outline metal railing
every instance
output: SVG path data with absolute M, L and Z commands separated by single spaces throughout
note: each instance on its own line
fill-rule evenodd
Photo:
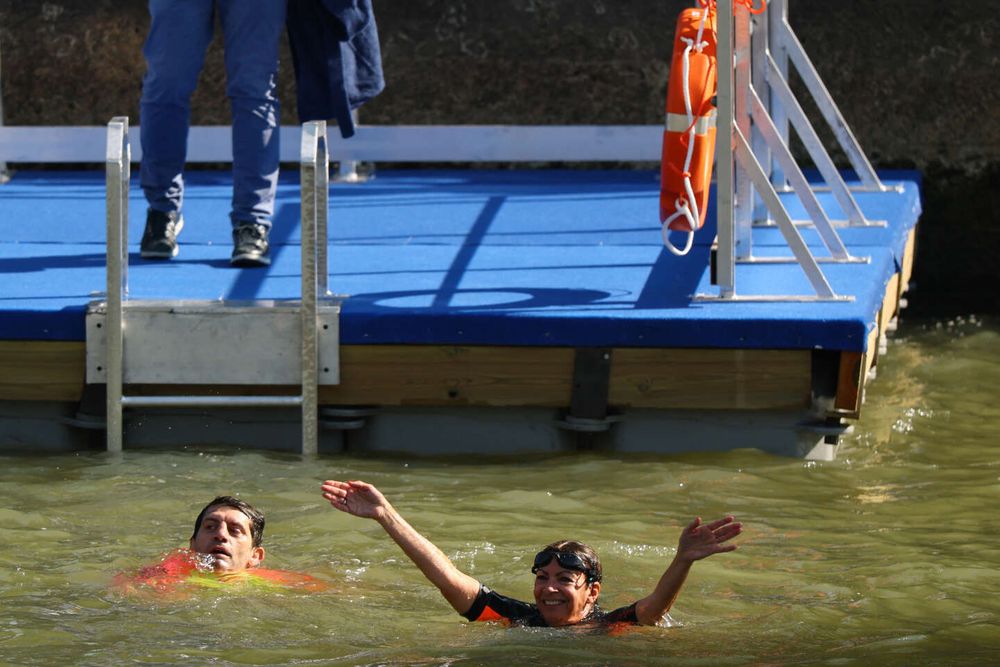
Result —
M 698 300 L 815 301 L 842 301 L 854 298 L 835 293 L 820 267 L 820 263 L 865 263 L 868 259 L 851 256 L 836 230 L 837 222 L 830 220 L 789 148 L 790 128 L 796 131 L 851 226 L 870 227 L 886 224 L 867 220 L 788 83 L 789 63 L 796 68 L 861 180 L 863 189 L 885 190 L 787 22 L 787 0 L 771 0 L 765 13 L 752 16 L 744 4 L 723 0 L 717 1 L 718 113 L 719 134 L 716 157 L 718 233 L 715 255 L 718 295 L 697 295 Z M 737 292 L 736 264 L 794 262 L 802 267 L 814 295 L 746 295 Z M 778 190 L 794 192 L 800 199 L 828 254 L 815 257 L 798 231 L 801 221 L 793 221 L 782 203 Z M 792 257 L 755 257 L 753 250 L 753 225 L 776 224 L 792 253 Z
M 461 125 L 391 126 L 365 125 L 359 127 L 355 136 L 348 140 L 335 133 L 328 138 L 329 152 L 345 162 L 487 162 L 660 161 L 661 125 Z M 0 126 L 0 159 L 15 163 L 93 163 L 102 161 L 106 126 Z M 224 163 L 232 160 L 231 128 L 227 126 L 192 126 L 189 132 L 186 163 Z M 281 129 L 281 162 L 296 163 L 301 159 L 297 151 L 301 141 L 301 127 L 284 125 Z M 142 159 L 138 126 L 132 126 L 129 131 L 133 164 Z
M 212 396 L 190 395 L 156 396 L 125 395 L 123 390 L 128 374 L 126 367 L 126 346 L 131 338 L 141 335 L 141 327 L 126 327 L 129 312 L 187 313 L 200 306 L 200 312 L 248 319 L 262 313 L 275 314 L 275 306 L 263 304 L 228 308 L 221 302 L 128 302 L 128 207 L 130 172 L 130 151 L 128 118 L 116 117 L 108 124 L 106 153 L 107 227 L 107 276 L 105 350 L 107 394 L 107 450 L 120 453 L 123 446 L 123 409 L 127 407 L 302 407 L 302 453 L 311 454 L 318 452 L 318 404 L 319 370 L 318 329 L 330 326 L 321 324 L 318 314 L 318 301 L 329 296 L 327 261 L 328 179 L 329 161 L 326 143 L 326 122 L 307 123 L 302 130 L 301 154 L 302 186 L 301 301 L 294 311 L 300 319 L 301 335 L 300 364 L 301 395 L 295 396 Z M 268 384 L 268 379 L 261 376 L 260 384 Z M 340 375 L 336 367 L 332 375 Z
M 106 321 L 107 413 L 107 449 L 111 452 L 121 452 L 123 443 L 124 327 L 124 309 L 128 296 L 128 209 L 130 178 L 130 144 L 128 139 L 129 121 L 127 117 L 115 117 L 108 123 L 106 151 L 106 287 L 107 313 Z
M 788 21 L 788 0 L 772 0 L 768 5 L 766 16 L 755 17 L 755 32 L 763 33 L 762 43 L 769 43 L 774 62 L 768 66 L 776 67 L 781 80 L 789 81 L 789 63 L 793 66 L 816 103 L 820 112 L 833 132 L 837 141 L 861 181 L 861 185 L 851 189 L 862 190 L 885 191 L 890 189 L 883 185 L 836 103 L 823 82 L 818 72 Z M 782 137 L 788 142 L 788 126 L 783 111 L 776 105 L 771 108 L 776 120 L 783 119 L 776 123 L 782 131 Z
M 314 454 L 318 451 L 318 336 L 317 297 L 328 295 L 328 253 L 327 242 L 329 157 L 327 151 L 325 121 L 314 121 L 303 125 L 301 148 L 301 204 L 302 216 L 301 235 L 301 315 L 302 421 L 303 453 Z

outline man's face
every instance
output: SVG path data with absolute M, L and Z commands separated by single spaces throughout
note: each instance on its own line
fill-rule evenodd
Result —
M 257 566 L 264 558 L 264 547 L 253 547 L 250 519 L 241 511 L 235 508 L 220 505 L 211 507 L 206 513 L 196 534 L 190 541 L 190 548 L 195 552 L 215 556 L 214 566 L 215 572 L 224 573 L 238 572 Z
M 589 614 L 599 594 L 601 582 L 587 583 L 585 573 L 563 568 L 554 557 L 549 564 L 537 570 L 534 588 L 534 598 L 540 612 L 548 625 L 554 627 L 577 623 Z

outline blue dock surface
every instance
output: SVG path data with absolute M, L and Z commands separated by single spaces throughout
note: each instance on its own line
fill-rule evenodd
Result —
M 900 271 L 907 240 L 921 213 L 918 178 L 914 173 L 882 174 L 885 184 L 902 187 L 882 193 L 854 193 L 868 219 L 888 221 L 884 227 L 838 229 L 852 255 L 871 258 L 868 263 L 820 264 L 836 293 L 855 297 L 849 302 L 731 303 L 693 301 L 694 294 L 717 294 L 709 279 L 708 256 L 715 233 L 713 209 L 689 256 L 676 258 L 662 247 L 658 218 L 658 177 L 650 171 L 386 170 L 364 184 L 333 184 L 330 194 L 329 285 L 333 293 L 347 295 L 340 317 L 342 344 L 373 344 L 772 349 L 828 349 L 864 352 L 891 277 Z M 0 189 L 0 340 L 84 341 L 86 306 L 105 290 L 105 201 L 103 172 L 21 172 Z M 298 172 L 288 169 L 282 174 L 271 238 L 273 262 L 267 269 L 230 268 L 229 172 L 195 171 L 188 173 L 180 256 L 167 262 L 140 260 L 138 246 L 145 218 L 145 202 L 133 179 L 130 209 L 130 299 L 297 299 L 300 281 Z M 813 294 L 798 264 L 738 265 L 737 286 L 740 294 Z M 756 255 L 792 255 L 776 227 L 753 229 Z M 816 256 L 827 255 L 814 228 L 799 228 Z M 830 192 L 817 193 L 830 218 L 844 217 Z M 793 194 L 780 195 L 794 220 L 807 218 Z

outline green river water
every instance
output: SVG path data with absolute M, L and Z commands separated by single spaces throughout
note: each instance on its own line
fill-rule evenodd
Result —
M 949 322 L 903 323 L 869 390 L 863 418 L 832 463 L 815 463 L 750 452 L 665 457 L 561 456 L 487 462 L 334 456 L 311 460 L 260 451 L 129 451 L 117 458 L 98 453 L 0 458 L 0 664 L 428 665 L 464 664 L 879 665 L 1000 664 L 1000 544 L 994 512 L 1000 504 L 1000 390 L 1000 323 L 967 318 Z M 647 593 L 672 556 L 680 528 L 694 515 L 712 518 L 732 512 L 745 524 L 739 550 L 697 563 L 672 613 L 675 627 L 639 629 L 619 636 L 548 629 L 507 629 L 491 624 L 469 624 L 456 615 L 374 523 L 340 514 L 321 501 L 317 485 L 323 478 L 362 478 L 377 484 L 411 522 L 439 545 L 461 568 L 503 593 L 531 600 L 530 558 L 539 546 L 558 538 L 574 537 L 592 544 L 604 560 L 604 607 L 623 605 Z M 332 585 L 328 592 L 301 593 L 222 587 L 176 601 L 126 598 L 108 590 L 113 574 L 156 561 L 160 554 L 186 543 L 196 511 L 217 493 L 238 493 L 267 512 L 267 566 L 310 573 Z

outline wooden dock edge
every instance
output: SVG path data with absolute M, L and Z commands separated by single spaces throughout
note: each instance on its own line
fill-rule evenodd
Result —
M 320 387 L 320 404 L 337 405 L 528 407 L 569 407 L 574 393 L 574 364 L 577 351 L 572 348 L 495 346 L 347 345 L 341 347 L 341 385 Z M 767 410 L 808 406 L 810 388 L 810 351 L 794 350 L 669 349 L 621 348 L 613 350 L 606 397 L 609 405 L 631 408 Z M 0 341 L 0 400 L 73 402 L 82 399 L 85 382 L 85 342 Z M 184 392 L 198 394 L 291 393 L 292 387 L 205 386 L 183 387 Z M 152 394 L 167 393 L 167 386 L 131 387 L 134 393 Z
M 874 378 L 879 357 L 887 351 L 887 338 L 889 333 L 895 329 L 899 313 L 906 303 L 903 297 L 908 290 L 915 260 L 917 227 L 915 226 L 909 233 L 901 261 L 900 271 L 894 274 L 887 283 L 882 303 L 876 318 L 874 328 L 869 332 L 865 353 L 842 352 L 838 372 L 838 381 L 833 413 L 846 418 L 855 419 L 860 417 L 866 383 Z
M 610 357 L 604 390 L 609 408 L 762 410 L 807 409 L 815 403 L 818 385 L 836 387 L 832 403 L 824 408 L 828 417 L 859 417 L 867 380 L 872 377 L 887 333 L 892 329 L 911 278 L 916 234 L 914 229 L 909 236 L 899 272 L 888 281 L 883 300 L 864 353 L 841 351 L 833 364 L 833 377 L 817 377 L 817 369 L 832 365 L 815 363 L 813 350 L 619 348 L 608 350 Z M 574 369 L 578 349 L 555 347 L 398 345 L 346 345 L 341 347 L 341 385 L 321 387 L 319 399 L 322 405 L 528 407 L 569 407 L 574 400 Z M 0 341 L 0 401 L 80 402 L 85 388 L 85 343 L 56 341 Z M 292 393 L 287 387 L 224 387 L 205 385 L 202 393 Z M 166 393 L 165 387 L 141 387 L 141 393 Z

